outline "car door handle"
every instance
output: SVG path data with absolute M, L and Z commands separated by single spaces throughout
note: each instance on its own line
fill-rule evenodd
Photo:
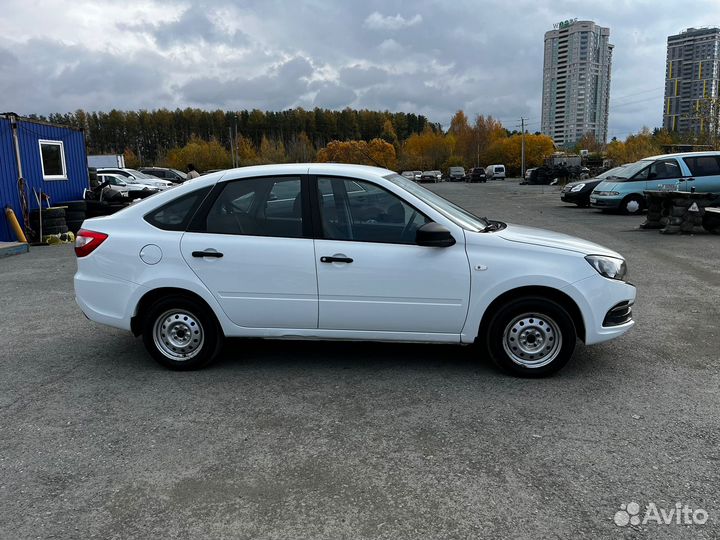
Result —
M 691 177 L 690 178 L 686 178 L 686 181 L 693 181 L 696 179 Z
M 219 258 L 223 257 L 223 253 L 215 251 L 204 250 L 206 251 L 193 251 L 192 254 L 193 257 L 201 258 L 210 257 L 215 258 Z
M 319 259 L 323 263 L 333 263 L 337 262 L 344 263 L 352 263 L 354 259 L 347 257 L 325 256 L 324 256 Z

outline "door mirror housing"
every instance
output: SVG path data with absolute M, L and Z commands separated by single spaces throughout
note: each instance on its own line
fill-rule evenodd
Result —
M 420 246 L 433 247 L 448 247 L 454 245 L 456 242 L 448 229 L 440 224 L 433 222 L 429 222 L 417 229 L 416 234 L 416 244 Z

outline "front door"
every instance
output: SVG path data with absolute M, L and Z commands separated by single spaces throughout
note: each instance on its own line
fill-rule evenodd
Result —
M 657 190 L 668 189 L 667 185 L 673 189 L 676 185 L 680 191 L 684 191 L 686 184 L 682 171 L 676 159 L 671 158 L 655 161 L 647 170 L 646 190 Z
M 317 194 L 313 201 L 317 206 L 321 232 L 315 243 L 319 301 L 319 329 L 394 332 L 459 334 L 466 319 L 470 289 L 470 271 L 462 236 L 455 238 L 457 244 L 444 248 L 415 245 L 416 230 L 430 220 L 397 196 L 370 182 L 351 179 L 316 178 Z
M 313 240 L 305 234 L 302 197 L 301 178 L 290 176 L 240 179 L 226 182 L 204 215 L 194 219 L 192 225 L 181 241 L 181 251 L 186 262 L 215 297 L 230 320 L 239 326 L 251 328 L 275 328 L 316 329 L 318 313 L 317 287 Z

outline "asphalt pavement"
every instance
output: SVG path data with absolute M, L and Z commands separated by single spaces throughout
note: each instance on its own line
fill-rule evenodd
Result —
M 87 321 L 75 304 L 71 285 L 76 263 L 70 246 L 35 247 L 28 254 L 0 259 L 0 330 L 7 340 L 0 357 L 0 538 L 576 538 L 717 538 L 720 534 L 720 330 L 720 235 L 669 236 L 637 229 L 643 218 L 607 214 L 561 204 L 557 188 L 504 182 L 471 185 L 444 183 L 428 187 L 482 216 L 570 233 L 608 246 L 628 257 L 629 280 L 638 287 L 634 331 L 618 340 L 587 348 L 580 342 L 570 363 L 557 376 L 539 380 L 516 379 L 498 372 L 473 347 L 244 340 L 231 341 L 219 361 L 201 372 L 175 373 L 156 366 L 133 335 Z M 668 524 L 642 520 L 648 507 L 668 514 L 680 502 L 706 523 Z

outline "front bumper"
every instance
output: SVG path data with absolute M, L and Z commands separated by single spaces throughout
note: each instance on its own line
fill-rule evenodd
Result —
M 636 296 L 636 288 L 631 284 L 618 280 L 609 279 L 597 274 L 574 283 L 563 290 L 573 298 L 581 311 L 585 328 L 585 344 L 590 345 L 600 343 L 619 337 L 627 332 L 634 326 L 635 322 L 632 318 L 632 311 L 621 313 L 615 310 L 621 306 L 628 308 L 634 304 Z
M 612 197 L 600 197 L 590 194 L 590 203 L 592 207 L 606 209 L 616 209 L 620 206 L 622 199 L 621 197 L 614 198 Z
M 565 192 L 561 192 L 561 201 L 575 204 L 582 203 L 589 203 L 590 196 L 590 192 L 582 192 L 584 191 L 576 192 L 569 191 Z

